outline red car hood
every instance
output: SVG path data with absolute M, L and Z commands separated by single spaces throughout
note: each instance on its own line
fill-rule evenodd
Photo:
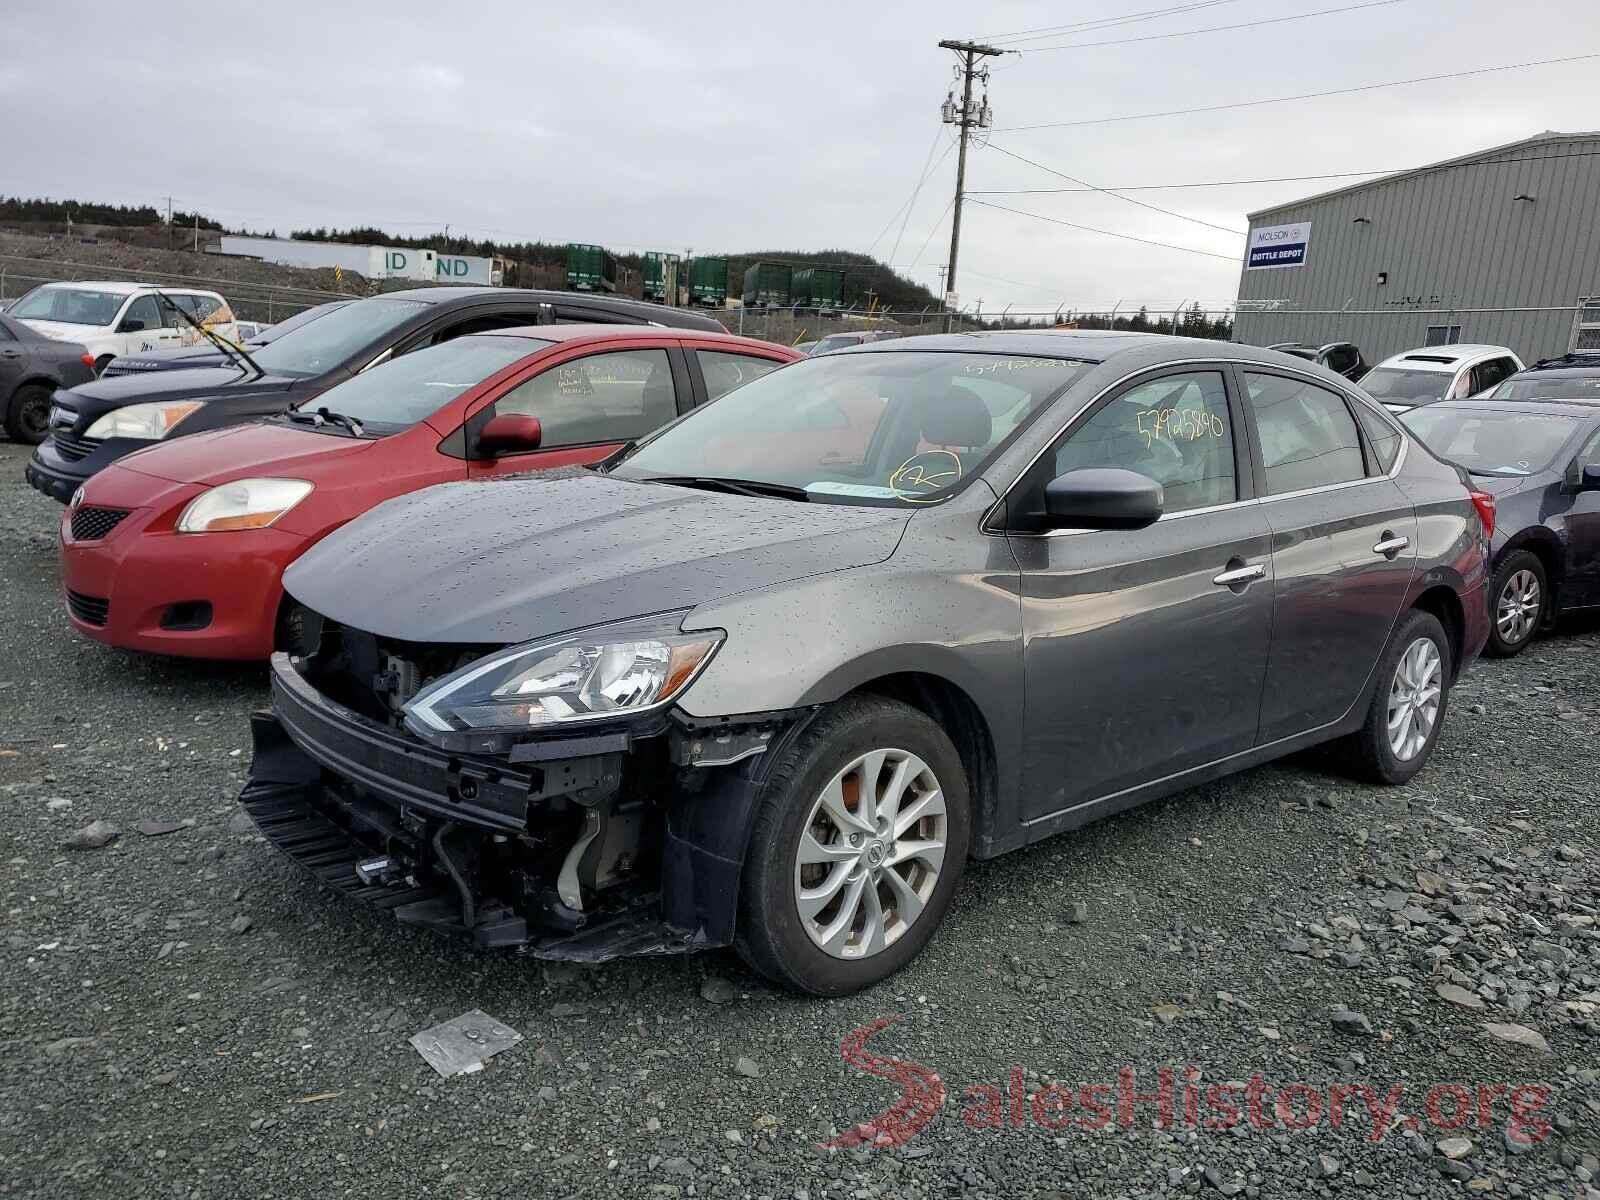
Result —
M 330 467 L 342 466 L 349 457 L 370 450 L 378 442 L 330 434 L 318 433 L 278 424 L 264 423 L 240 425 L 174 439 L 121 458 L 118 467 L 171 482 L 214 485 L 242 478 L 271 475 L 316 480 Z

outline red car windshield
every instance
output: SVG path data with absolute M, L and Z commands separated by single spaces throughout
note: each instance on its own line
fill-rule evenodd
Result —
M 375 432 L 396 432 L 417 424 L 492 375 L 552 344 L 542 339 L 473 334 L 414 351 L 366 371 L 319 394 L 303 406 L 310 411 L 324 409 L 348 417 Z

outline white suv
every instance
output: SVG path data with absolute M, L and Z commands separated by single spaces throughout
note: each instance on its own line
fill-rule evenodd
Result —
M 1395 355 L 1381 362 L 1360 379 L 1360 387 L 1391 411 L 1400 412 L 1439 400 L 1465 398 L 1490 390 L 1504 379 L 1522 369 L 1523 363 L 1514 352 L 1503 346 L 1468 344 L 1453 344 L 1425 347 Z
M 238 339 L 234 314 L 227 301 L 216 292 L 121 282 L 82 281 L 44 284 L 27 293 L 8 310 L 10 315 L 48 337 L 82 344 L 93 357 L 97 375 L 115 356 L 191 346 L 204 340 L 194 328 L 158 299 L 158 295 L 169 298 L 197 322 L 230 341 Z

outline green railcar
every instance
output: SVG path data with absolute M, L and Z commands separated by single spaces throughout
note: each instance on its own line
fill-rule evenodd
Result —
M 843 272 L 825 268 L 804 268 L 792 272 L 791 303 L 804 307 L 814 307 L 823 311 L 836 310 L 843 306 Z
M 704 256 L 691 259 L 687 265 L 689 304 L 714 308 L 722 308 L 726 306 L 728 291 L 728 266 L 726 257 Z
M 788 265 L 768 262 L 755 262 L 747 269 L 744 276 L 742 299 L 745 306 L 763 308 L 788 306 L 791 302 L 792 270 Z
M 647 252 L 642 257 L 641 268 L 643 297 L 647 300 L 674 306 L 678 300 L 678 293 L 682 280 L 679 255 L 657 252 Z
M 567 287 L 572 290 L 600 292 L 614 292 L 616 288 L 617 266 L 615 258 L 601 246 L 588 244 L 567 244 Z

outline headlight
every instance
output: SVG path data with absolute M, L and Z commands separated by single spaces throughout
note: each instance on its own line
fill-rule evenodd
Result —
M 677 632 L 678 617 L 656 617 L 592 629 L 492 654 L 427 686 L 405 708 L 407 726 L 421 738 L 450 749 L 500 749 L 505 738 L 462 736 L 478 734 L 506 735 L 647 711 L 667 703 L 692 680 L 724 638 L 722 631 Z
M 185 402 L 135 404 L 109 412 L 94 422 L 86 432 L 86 436 L 100 439 L 116 437 L 158 441 L 194 412 L 203 407 L 204 401 L 183 401 Z
M 189 503 L 178 519 L 176 527 L 179 532 L 206 532 L 263 528 L 269 526 L 312 491 L 314 485 L 306 481 L 289 479 L 251 478 L 234 481 L 211 488 Z

